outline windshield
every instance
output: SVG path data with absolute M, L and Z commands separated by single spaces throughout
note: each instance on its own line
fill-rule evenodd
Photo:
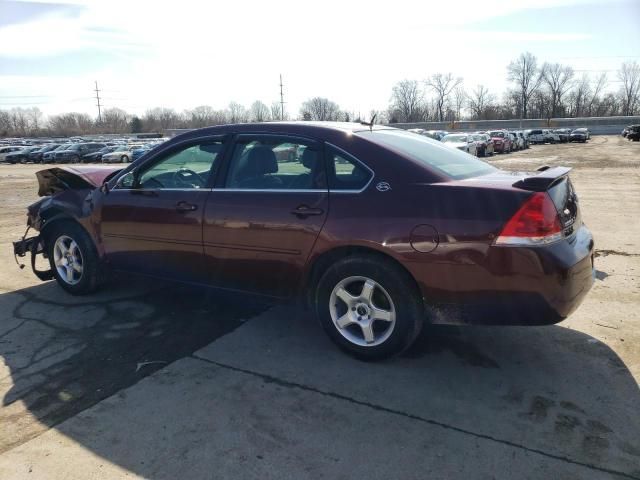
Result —
M 499 137 L 504 138 L 504 132 L 500 131 L 492 131 L 488 134 L 492 137 Z
M 467 136 L 465 135 L 446 135 L 442 140 L 442 142 L 466 142 L 467 140 Z
M 427 166 L 452 179 L 459 180 L 487 174 L 496 171 L 496 168 L 470 155 L 455 149 L 443 146 L 440 142 L 400 130 L 376 130 L 359 132 L 356 135 L 397 152 Z

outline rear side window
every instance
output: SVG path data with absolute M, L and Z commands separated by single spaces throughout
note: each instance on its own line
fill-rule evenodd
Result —
M 389 130 L 358 131 L 357 135 L 390 149 L 421 163 L 442 174 L 452 179 L 459 180 L 487 174 L 494 172 L 496 168 L 477 158 L 453 148 L 448 147 L 439 142 L 400 130 Z
M 350 155 L 331 146 L 327 146 L 328 162 L 328 182 L 330 190 L 354 190 L 359 191 L 366 187 L 373 175 L 371 171 Z
M 326 183 L 324 179 L 324 170 L 318 145 L 311 141 L 285 137 L 257 136 L 245 136 L 236 143 L 231 161 L 227 178 L 226 187 L 231 189 L 252 190 L 305 190 L 326 189 Z

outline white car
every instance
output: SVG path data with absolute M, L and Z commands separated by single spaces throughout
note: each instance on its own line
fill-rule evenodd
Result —
M 544 129 L 542 130 L 543 134 L 544 142 L 547 143 L 560 143 L 560 135 L 552 130 Z
M 132 158 L 132 151 L 141 147 L 141 145 L 123 145 L 122 147 L 118 148 L 112 152 L 104 154 L 102 157 L 102 163 L 126 163 L 131 162 Z
M 472 135 L 462 134 L 449 134 L 444 136 L 441 141 L 448 147 L 457 149 L 463 151 L 472 155 L 477 156 L 477 144 Z

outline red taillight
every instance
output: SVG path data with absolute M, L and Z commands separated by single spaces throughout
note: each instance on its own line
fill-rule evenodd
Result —
M 547 244 L 558 240 L 562 238 L 562 226 L 556 209 L 550 197 L 545 192 L 537 192 L 532 195 L 513 216 L 506 224 L 495 243 L 498 244 L 507 244 L 524 245 Z

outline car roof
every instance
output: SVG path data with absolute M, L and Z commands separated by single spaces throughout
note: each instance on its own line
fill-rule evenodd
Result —
M 371 126 L 353 122 L 331 122 L 309 121 L 285 121 L 283 122 L 272 122 L 233 124 L 206 127 L 184 133 L 174 138 L 180 137 L 184 139 L 206 135 L 216 135 L 232 133 L 257 133 L 290 134 L 314 137 L 323 137 L 328 134 L 332 134 L 341 133 L 346 135 L 357 132 L 373 130 L 387 130 L 393 128 L 375 125 Z

